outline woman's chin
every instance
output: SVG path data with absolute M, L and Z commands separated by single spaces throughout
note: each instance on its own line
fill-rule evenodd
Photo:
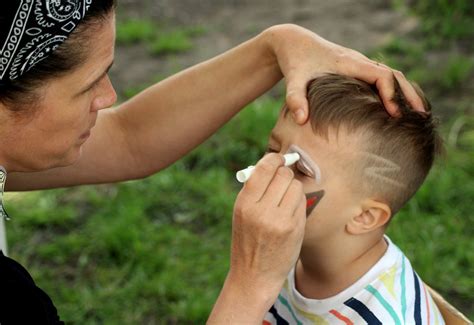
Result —
M 51 159 L 52 158 L 44 159 L 37 159 L 34 161 L 29 160 L 20 162 L 15 164 L 8 170 L 11 172 L 40 172 L 55 168 L 64 167 L 70 166 L 76 163 L 79 159 L 81 155 L 81 150 L 77 150 L 74 154 L 69 152 L 67 156 L 62 156 L 61 158 Z
M 60 162 L 60 166 L 56 166 L 59 167 L 66 167 L 75 164 L 79 159 L 82 155 L 82 151 L 83 145 L 79 146 L 70 151 L 64 159 Z
M 82 155 L 82 151 L 83 145 L 77 145 L 70 149 L 66 152 L 61 154 L 57 154 L 46 159 L 42 160 L 42 164 L 35 167 L 33 171 L 42 171 L 47 170 L 52 168 L 67 167 L 72 165 L 76 163 Z
M 64 155 L 63 155 L 59 158 L 56 159 L 45 166 L 41 170 L 45 170 L 53 168 L 66 167 L 70 166 L 74 164 L 78 161 L 82 154 L 82 145 L 74 148 L 69 151 Z

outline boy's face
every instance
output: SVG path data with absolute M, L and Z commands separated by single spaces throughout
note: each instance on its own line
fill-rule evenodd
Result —
M 290 113 L 285 116 L 282 112 L 269 138 L 268 151 L 284 154 L 288 152 L 298 152 L 302 158 L 299 162 L 292 166 L 295 176 L 302 183 L 304 191 L 307 197 L 307 220 L 303 245 L 308 246 L 344 234 L 346 223 L 354 216 L 360 214 L 360 196 L 353 189 L 353 182 L 350 178 L 350 158 L 355 150 L 357 144 L 341 130 L 336 137 L 336 132 L 329 131 L 328 139 L 314 133 L 310 122 L 300 126 L 294 122 Z

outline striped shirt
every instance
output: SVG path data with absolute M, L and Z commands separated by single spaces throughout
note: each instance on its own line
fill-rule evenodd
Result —
M 277 300 L 267 313 L 263 322 L 264 325 L 275 324 L 339 324 L 343 325 L 362 324 L 411 324 L 442 325 L 444 321 L 438 309 L 424 284 L 412 267 L 408 260 L 398 247 L 391 242 L 389 238 L 385 237 L 388 244 L 388 249 L 384 255 L 367 273 L 348 288 L 334 296 L 322 300 L 304 298 L 295 288 L 294 269 L 290 272 Z

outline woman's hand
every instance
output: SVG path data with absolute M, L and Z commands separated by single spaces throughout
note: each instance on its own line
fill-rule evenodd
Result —
M 424 111 L 423 104 L 412 85 L 408 82 L 402 73 L 370 59 L 358 52 L 327 41 L 314 33 L 297 25 L 286 24 L 272 27 L 263 32 L 267 45 L 274 56 L 286 81 L 287 92 L 286 99 L 289 109 L 293 112 L 295 120 L 302 124 L 308 119 L 308 103 L 306 97 L 308 82 L 322 73 L 335 73 L 350 76 L 376 85 L 388 113 L 394 116 L 398 115 L 398 107 L 392 100 L 394 93 L 394 77 L 396 77 L 407 100 L 413 108 L 419 111 Z
M 305 219 L 305 198 L 301 183 L 295 179 L 291 169 L 283 166 L 283 157 L 275 153 L 267 155 L 258 162 L 252 175 L 239 194 L 235 203 L 232 234 L 233 234 L 231 263 L 230 272 L 239 276 L 249 277 L 252 273 L 257 277 L 261 276 L 262 286 L 267 282 L 271 287 L 275 283 L 282 284 L 288 273 L 296 261 L 299 254 L 304 232 Z
M 257 323 L 261 324 L 265 313 L 271 306 L 275 300 L 290 270 L 296 262 L 299 255 L 304 233 L 305 218 L 305 198 L 301 183 L 295 179 L 292 170 L 283 166 L 283 157 L 278 154 L 268 154 L 259 161 L 251 177 L 245 184 L 237 198 L 234 209 L 232 236 L 231 263 L 227 278 L 220 296 L 209 319 L 209 323 L 221 324 L 234 323 L 252 324 Z

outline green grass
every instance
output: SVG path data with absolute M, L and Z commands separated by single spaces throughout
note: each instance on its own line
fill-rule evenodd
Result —
M 163 54 L 171 54 L 176 53 L 185 52 L 191 49 L 193 45 L 190 36 L 185 31 L 181 30 L 175 30 L 159 36 L 151 42 L 150 46 L 150 50 L 152 54 L 158 55 Z
M 173 54 L 179 53 L 186 52 L 192 49 L 194 45 L 193 39 L 202 35 L 206 32 L 206 27 L 199 25 L 193 26 L 170 29 L 165 29 L 160 33 L 158 33 L 155 37 L 149 44 L 149 50 L 152 55 L 156 55 Z
M 474 58 L 458 55 L 452 55 L 447 61 L 438 78 L 441 85 L 444 89 L 448 89 L 452 90 L 458 86 L 463 84 L 468 81 L 474 70 Z
M 174 28 L 164 27 L 154 23 L 149 20 L 128 19 L 123 21 L 118 21 L 117 26 L 117 31 L 116 35 L 117 43 L 121 45 L 128 45 L 140 43 L 144 44 L 152 55 L 156 55 L 175 54 L 190 51 L 193 47 L 193 39 L 206 33 L 206 28 L 201 25 Z
M 474 3 L 470 0 L 392 0 L 396 8 L 409 12 L 416 16 L 420 22 L 420 26 L 418 32 L 424 36 L 424 42 L 434 47 L 443 47 L 449 42 L 461 42 L 473 50 L 472 39 L 474 36 Z
M 147 20 L 131 19 L 129 20 L 122 21 L 117 24 L 116 36 L 116 40 L 118 44 L 130 44 L 149 41 L 153 39 L 158 32 L 158 28 L 151 22 Z
M 471 54 L 466 54 L 450 50 L 454 53 L 438 53 L 434 60 L 430 61 L 426 61 L 426 56 L 430 49 L 426 44 L 419 43 L 415 40 L 400 39 L 396 38 L 383 47 L 370 54 L 373 58 L 397 69 L 406 72 L 406 77 L 411 80 L 421 84 L 423 89 L 430 89 L 431 95 L 438 96 L 448 93 L 453 94 L 460 89 L 465 87 L 466 83 L 470 83 L 474 75 L 474 60 Z
M 384 62 L 393 67 L 404 72 L 409 79 L 421 84 L 422 88 L 428 89 L 431 96 L 440 98 L 448 93 L 454 95 L 467 83 L 471 83 L 474 78 L 474 62 L 473 58 L 474 48 L 472 40 L 474 36 L 474 2 L 469 0 L 457 0 L 453 1 L 443 0 L 417 0 L 411 1 L 395 0 L 396 6 L 410 12 L 416 16 L 420 24 L 419 28 L 402 37 L 395 37 L 384 46 L 368 54 L 376 60 Z
M 217 295 L 228 265 L 231 213 L 234 193 L 228 173 L 218 168 L 194 175 L 180 163 L 168 170 L 144 181 L 131 182 L 113 186 L 102 186 L 28 193 L 13 198 L 11 212 L 15 217 L 8 228 L 12 254 L 27 265 L 39 283 L 53 296 L 64 319 L 74 323 L 101 324 L 141 323 L 148 319 L 175 321 L 192 321 L 204 322 Z M 70 219 L 70 211 L 74 211 L 74 219 Z M 38 202 L 49 202 L 38 207 Z M 67 221 L 58 222 L 63 216 Z M 52 217 L 51 223 L 45 220 Z

